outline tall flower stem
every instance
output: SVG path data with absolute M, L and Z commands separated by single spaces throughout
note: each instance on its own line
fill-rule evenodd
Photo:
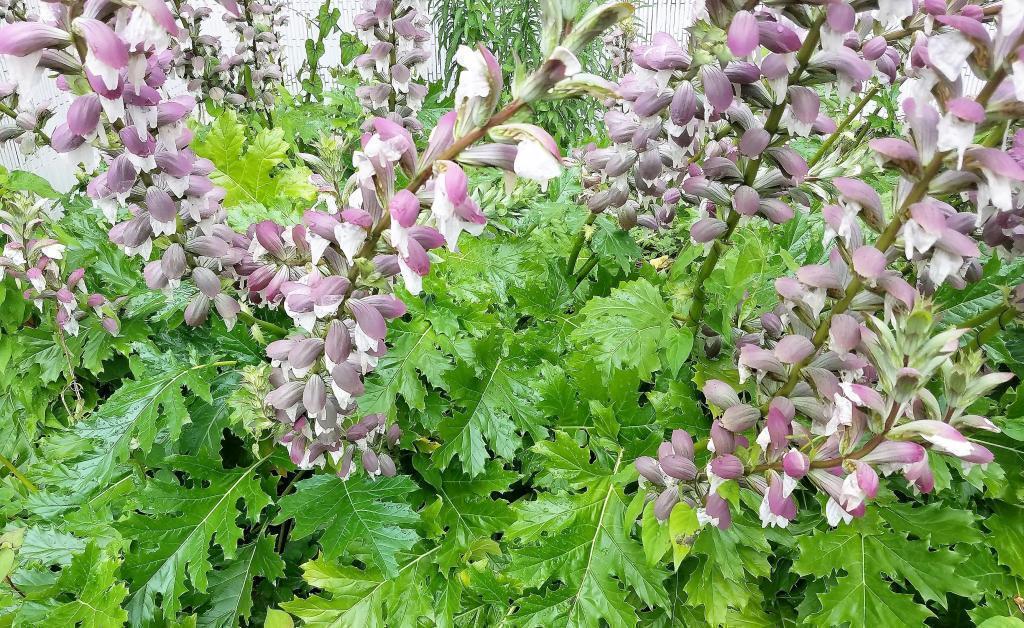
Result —
M 455 140 L 451 146 L 429 162 L 420 165 L 418 170 L 405 189 L 414 194 L 427 182 L 433 172 L 433 164 L 438 161 L 452 160 L 464 150 L 483 137 L 489 130 L 506 122 L 520 110 L 526 103 L 518 98 L 508 103 L 505 107 L 494 114 L 482 126 L 477 127 Z M 390 214 L 385 211 L 379 222 L 368 235 L 366 241 L 356 256 L 365 259 L 371 257 L 384 231 L 390 227 Z M 348 274 L 350 285 L 346 296 L 351 293 L 359 276 L 359 266 L 353 265 Z
M 858 146 L 872 129 L 870 118 L 872 115 L 876 115 L 883 109 L 883 105 L 878 105 L 872 113 L 868 115 L 869 120 L 865 121 L 860 127 L 850 143 L 854 147 Z
M 857 104 L 840 123 L 832 134 L 824 141 L 816 152 L 808 162 L 808 167 L 810 168 L 817 164 L 828 152 L 852 122 L 853 120 L 857 118 L 864 108 L 874 97 L 880 90 L 880 85 L 875 85 L 863 95 Z
M 874 247 L 884 253 L 893 245 L 905 222 L 911 206 L 926 196 L 931 180 L 938 174 L 949 151 L 941 152 L 937 151 L 900 205 L 892 219 L 876 241 Z M 800 380 L 803 370 L 810 362 L 828 338 L 833 317 L 847 311 L 855 298 L 864 287 L 864 282 L 858 275 L 854 275 L 844 292 L 843 298 L 836 302 L 817 328 L 812 339 L 815 350 L 805 359 L 793 364 L 786 381 L 774 396 L 783 397 L 791 393 Z M 976 99 L 982 107 L 986 106 L 996 89 L 1006 77 L 1006 66 L 1004 62 L 990 77 Z
M 596 254 L 592 254 L 584 264 L 575 276 L 575 287 L 578 287 L 589 274 L 597 264 L 599 260 L 598 256 Z
M 573 244 L 566 262 L 567 272 L 570 276 L 574 273 L 578 259 L 585 241 L 586 232 L 588 227 L 594 224 L 597 218 L 597 214 L 590 212 L 584 222 L 581 226 Z
M 961 322 L 957 326 L 961 328 L 972 328 L 979 327 L 1000 316 L 1006 311 L 1009 306 L 1005 303 L 1001 303 L 982 312 L 971 318 Z
M 246 311 L 242 310 L 237 315 L 239 319 L 249 325 L 257 325 L 265 331 L 280 337 L 284 337 L 288 334 L 288 330 L 273 323 L 258 318 Z
M 1018 313 L 1015 309 L 1005 305 L 1004 308 L 998 315 L 991 317 L 987 325 L 978 332 L 973 340 L 965 346 L 970 350 L 979 350 L 992 339 L 997 334 L 1017 318 Z
M 706 305 L 707 296 L 704 286 L 714 270 L 739 222 L 741 215 L 733 210 L 726 221 L 726 229 L 720 238 L 716 239 L 701 265 L 695 278 L 693 300 L 688 315 L 691 327 L 696 327 L 702 319 Z M 797 64 L 789 78 L 788 84 L 794 84 L 801 78 L 820 39 L 820 29 L 825 19 L 825 14 L 822 10 L 811 26 L 804 42 L 797 55 Z M 764 127 L 774 141 L 777 137 L 779 126 L 787 104 L 784 102 L 774 105 L 770 111 Z M 744 184 L 750 186 L 755 182 L 763 157 L 749 160 L 744 171 Z

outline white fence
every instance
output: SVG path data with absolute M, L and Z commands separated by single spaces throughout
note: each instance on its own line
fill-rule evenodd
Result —
M 305 58 L 304 44 L 307 38 L 315 38 L 317 32 L 316 17 L 321 4 L 319 0 L 294 0 L 285 6 L 290 18 L 281 35 L 281 42 L 284 48 L 284 67 L 286 76 L 292 77 L 289 87 L 294 90 L 297 86 L 293 77 Z M 688 25 L 692 23 L 698 3 L 694 0 L 640 0 L 635 19 L 639 40 L 649 39 L 654 32 L 665 31 L 680 39 Z M 22 155 L 11 142 L 0 146 L 0 164 L 12 169 L 27 169 L 48 178 L 58 189 L 67 190 L 74 182 L 73 170 L 49 149 L 40 149 L 38 153 L 28 156 Z M 43 80 L 33 92 L 30 97 L 34 104 L 45 104 L 59 111 L 62 106 L 67 107 L 66 96 L 57 90 L 52 81 Z M 330 0 L 333 7 L 341 10 L 340 27 L 345 31 L 354 32 L 353 19 L 360 10 L 361 0 Z M 336 32 L 325 41 L 326 52 L 321 62 L 321 71 L 326 81 L 328 70 L 340 63 L 339 39 Z M 432 59 L 428 66 L 427 79 L 436 80 L 448 71 L 443 66 L 445 54 L 437 48 L 436 37 L 432 44 Z M 230 38 L 227 30 L 217 18 L 206 21 L 211 33 Z M 193 0 L 193 4 L 207 4 L 217 11 L 222 11 L 214 0 Z M 0 82 L 7 76 L 6 67 L 0 58 Z M 967 93 L 976 93 L 977 85 L 967 85 Z M 38 0 L 29 0 L 30 10 L 38 5 Z

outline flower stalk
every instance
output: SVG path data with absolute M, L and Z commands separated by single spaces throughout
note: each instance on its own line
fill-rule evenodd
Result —
M 707 297 L 705 285 L 716 267 L 731 237 L 739 223 L 741 216 L 740 212 L 732 211 L 727 219 L 724 233 L 714 241 L 708 254 L 704 259 L 696 275 L 691 306 L 688 313 L 688 318 L 692 327 L 698 327 L 703 318 Z M 790 76 L 789 84 L 797 84 L 807 67 L 813 53 L 817 47 L 820 39 L 820 30 L 825 21 L 825 12 L 821 11 L 812 24 L 796 57 L 796 66 Z M 780 124 L 786 105 L 786 100 L 772 107 L 765 123 L 764 129 L 770 137 L 769 144 L 777 138 Z M 756 179 L 763 157 L 763 153 L 757 157 L 749 159 L 743 172 L 743 181 L 745 186 L 752 186 Z

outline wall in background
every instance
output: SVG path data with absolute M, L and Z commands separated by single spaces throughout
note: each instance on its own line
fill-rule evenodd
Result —
M 321 3 L 317 0 L 292 0 L 286 7 L 290 20 L 280 34 L 285 52 L 284 58 L 285 74 L 289 79 L 287 86 L 294 91 L 298 86 L 294 78 L 295 71 L 301 66 L 305 56 L 304 47 L 306 39 L 316 35 L 315 19 Z M 647 40 L 656 32 L 665 31 L 679 38 L 692 22 L 697 5 L 694 0 L 653 0 L 639 3 L 635 18 L 638 39 Z M 29 170 L 47 178 L 58 189 L 67 191 L 74 183 L 73 171 L 64 159 L 47 148 L 41 149 L 33 155 L 24 155 L 11 142 L 0 146 L 0 164 L 8 168 Z M 58 110 L 67 106 L 67 97 L 54 87 L 53 80 L 43 79 L 30 96 L 34 105 L 45 105 Z M 354 32 L 353 19 L 361 10 L 362 0 L 332 0 L 332 6 L 341 10 L 340 26 L 344 31 Z M 340 48 L 337 34 L 326 41 L 326 53 L 321 62 L 321 71 L 326 82 L 330 84 L 327 70 L 340 62 Z M 432 43 L 432 58 L 427 70 L 427 79 L 436 80 L 445 74 L 443 51 L 437 50 L 436 39 Z M 203 31 L 226 38 L 228 46 L 233 46 L 232 36 L 216 16 L 208 21 Z M 976 93 L 981 86 L 972 74 L 967 80 L 965 91 L 970 94 Z M 218 15 L 223 11 L 214 0 L 193 0 L 193 4 L 212 6 Z M 0 58 L 0 81 L 7 80 L 7 68 Z M 38 7 L 38 0 L 28 0 L 30 10 Z

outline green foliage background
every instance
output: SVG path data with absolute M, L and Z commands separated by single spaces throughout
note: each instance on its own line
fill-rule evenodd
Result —
M 58 200 L 68 211 L 59 226 L 72 265 L 86 267 L 89 284 L 127 301 L 120 337 L 86 325 L 79 337 L 65 337 L 26 303 L 10 277 L 0 284 L 0 452 L 24 480 L 7 468 L 0 478 L 0 510 L 7 522 L 0 539 L 0 626 L 289 626 L 579 626 L 982 625 L 991 628 L 1020 625 L 1024 570 L 1024 389 L 1008 387 L 980 404 L 1005 431 L 984 437 L 997 463 L 965 472 L 936 458 L 937 494 L 912 496 L 900 480 L 886 482 L 868 516 L 849 526 L 828 530 L 811 493 L 801 494 L 801 517 L 787 530 L 761 529 L 752 493 L 726 485 L 736 516 L 732 529 L 700 528 L 694 511 L 678 506 L 667 524 L 659 525 L 637 487 L 633 459 L 652 452 L 673 428 L 706 436 L 712 416 L 697 390 L 709 377 L 739 383 L 732 361 L 731 330 L 773 301 L 770 278 L 823 258 L 818 200 L 785 227 L 744 226 L 705 287 L 710 297 L 707 324 L 726 338 L 721 354 L 707 356 L 677 319 L 688 306 L 699 248 L 687 246 L 689 215 L 681 215 L 675 228 L 656 234 L 621 231 L 608 215 L 586 228 L 577 172 L 569 170 L 544 193 L 522 181 L 507 193 L 493 173 L 471 172 L 473 189 L 492 221 L 484 235 L 440 255 L 420 297 L 404 296 L 410 311 L 389 330 L 389 351 L 367 383 L 362 412 L 385 412 L 404 427 L 399 477 L 373 480 L 297 471 L 271 436 L 261 403 L 266 372 L 259 328 L 183 328 L 179 305 L 190 297 L 184 288 L 167 296 L 146 290 L 137 265 L 109 243 L 101 215 L 77 196 L 62 197 L 26 173 L 3 173 L 2 194 L 30 191 Z M 335 133 L 342 145 L 354 135 L 350 93 L 323 93 L 323 104 L 282 102 L 272 130 L 228 112 L 199 130 L 196 152 L 213 160 L 234 227 L 263 219 L 295 220 L 314 197 L 300 153 Z M 981 280 L 962 291 L 942 290 L 935 298 L 946 325 L 967 319 L 999 301 L 1002 288 L 1024 280 L 1024 264 L 1006 265 L 991 257 Z M 1013 327 L 985 347 L 994 360 L 1024 376 L 1024 331 Z M 588 276 L 572 276 L 564 263 L 581 228 L 587 240 L 582 261 L 598 260 Z M 873 181 L 887 196 L 893 182 Z

